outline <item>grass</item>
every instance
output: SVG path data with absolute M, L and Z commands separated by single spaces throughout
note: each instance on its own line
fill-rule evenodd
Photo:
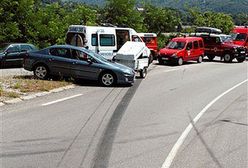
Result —
M 40 92 L 49 91 L 53 89 L 66 86 L 70 84 L 71 83 L 66 81 L 42 80 L 36 79 L 32 76 L 13 76 L 15 77 L 1 78 L 0 79 L 0 101 L 5 99 L 14 98 L 20 97 L 20 95 L 30 93 Z

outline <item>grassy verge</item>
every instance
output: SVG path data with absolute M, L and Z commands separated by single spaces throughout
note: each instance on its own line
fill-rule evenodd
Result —
M 10 77 L 0 78 L 0 101 L 8 100 L 9 99 L 13 98 L 17 98 L 21 96 L 22 95 L 26 95 L 32 93 L 40 92 L 49 91 L 53 89 L 69 85 L 71 83 L 66 81 L 62 81 L 44 80 L 39 80 L 32 77 L 34 76 L 13 76 L 15 77 Z

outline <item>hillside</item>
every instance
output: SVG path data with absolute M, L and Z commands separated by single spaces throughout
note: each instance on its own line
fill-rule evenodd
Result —
M 209 10 L 218 12 L 222 12 L 234 14 L 239 13 L 248 13 L 248 1 L 246 0 L 152 0 L 148 0 L 146 1 L 151 2 L 155 5 L 160 6 L 164 6 L 182 10 L 188 7 L 197 7 L 201 9 L 202 11 Z M 72 0 L 70 1 L 80 2 L 88 4 L 103 5 L 105 1 L 106 0 Z M 142 1 L 141 0 L 137 0 L 138 3 Z M 67 1 L 69 0 L 65 0 L 63 1 Z

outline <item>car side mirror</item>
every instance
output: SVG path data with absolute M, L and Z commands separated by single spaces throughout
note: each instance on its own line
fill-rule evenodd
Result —
M 187 46 L 186 50 L 190 50 L 192 48 L 188 47 Z
M 116 57 L 115 55 L 112 59 L 113 63 L 114 62 L 116 61 Z

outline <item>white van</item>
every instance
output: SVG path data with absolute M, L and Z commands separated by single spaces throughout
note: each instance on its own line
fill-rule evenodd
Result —
M 74 25 L 70 25 L 68 31 L 66 35 L 66 43 L 71 45 L 85 47 L 92 51 L 100 54 L 106 58 L 107 59 L 111 60 L 113 57 L 122 46 L 128 41 L 132 41 L 143 42 L 141 38 L 139 37 L 137 32 L 133 29 L 132 28 L 110 27 L 94 26 Z M 150 51 L 147 47 L 148 52 L 150 53 Z

